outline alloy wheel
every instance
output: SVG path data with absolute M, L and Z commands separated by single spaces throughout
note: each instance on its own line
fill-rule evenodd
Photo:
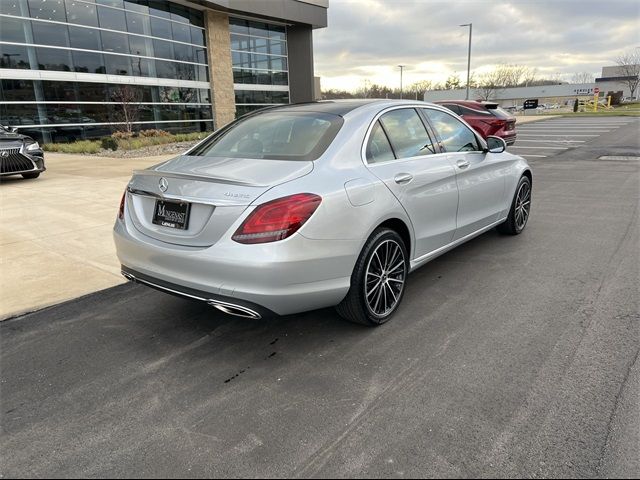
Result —
M 531 189 L 528 182 L 523 182 L 519 190 L 516 198 L 515 213 L 515 222 L 518 230 L 522 230 L 525 226 L 529 217 L 531 202 Z
M 382 242 L 376 247 L 369 259 L 365 275 L 364 295 L 367 307 L 374 316 L 381 319 L 389 315 L 395 310 L 402 295 L 405 283 L 407 270 L 405 258 L 402 247 L 394 240 L 390 239 Z

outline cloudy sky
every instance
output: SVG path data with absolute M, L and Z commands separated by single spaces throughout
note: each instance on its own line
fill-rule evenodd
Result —
M 468 28 L 457 25 L 473 21 L 472 70 L 480 74 L 498 63 L 523 64 L 537 69 L 538 75 L 544 77 L 558 76 L 569 81 L 574 72 L 588 72 L 598 76 L 602 66 L 615 64 L 615 58 L 623 52 L 640 47 L 640 0 L 516 0 L 508 1 L 484 0 L 330 0 L 328 14 L 329 27 L 314 31 L 316 75 L 321 75 L 323 89 L 333 88 L 351 90 L 363 87 L 365 80 L 394 87 L 399 87 L 399 64 L 405 64 L 404 85 L 420 80 L 444 81 L 453 72 L 466 79 Z

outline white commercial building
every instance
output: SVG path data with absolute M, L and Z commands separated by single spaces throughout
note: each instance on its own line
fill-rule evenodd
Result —
M 561 84 L 525 87 L 505 88 L 496 90 L 492 96 L 491 100 L 495 100 L 505 107 L 520 105 L 527 99 L 538 99 L 540 103 L 564 103 L 569 100 L 585 97 L 594 97 L 594 88 L 599 88 L 600 96 L 604 97 L 609 92 L 623 92 L 623 98 L 631 95 L 628 84 L 624 81 L 625 77 L 621 76 L 618 67 L 603 67 L 601 77 L 595 79 L 594 83 L 574 84 Z M 466 88 L 432 91 L 425 92 L 424 101 L 462 100 L 466 95 Z M 471 89 L 470 94 L 470 100 L 479 99 L 479 93 Z

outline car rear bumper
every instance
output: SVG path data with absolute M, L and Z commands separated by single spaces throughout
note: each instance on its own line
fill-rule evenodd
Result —
M 516 135 L 515 133 L 511 135 L 501 135 L 501 136 L 507 145 L 511 145 L 515 144 L 516 140 Z
M 243 245 L 229 240 L 221 240 L 211 247 L 184 247 L 155 240 L 126 225 L 123 221 L 117 220 L 114 229 L 114 239 L 118 256 L 124 274 L 128 273 L 151 286 L 183 296 L 192 296 L 199 300 L 218 300 L 233 305 L 247 306 L 263 316 L 272 313 L 284 315 L 337 305 L 349 291 L 351 274 L 360 249 L 358 242 L 342 240 L 311 240 L 298 233 L 285 240 L 267 244 Z
M 260 319 L 275 316 L 275 313 L 261 306 L 242 300 L 198 290 L 175 284 L 156 278 L 141 273 L 121 265 L 121 272 L 124 277 L 130 281 L 146 285 L 163 292 L 185 298 L 202 301 L 225 313 L 246 318 Z

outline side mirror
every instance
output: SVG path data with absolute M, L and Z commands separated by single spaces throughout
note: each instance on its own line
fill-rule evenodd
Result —
M 505 151 L 507 147 L 506 142 L 502 138 L 495 136 L 488 136 L 486 140 L 487 144 L 487 148 L 488 152 L 493 153 L 501 153 Z

